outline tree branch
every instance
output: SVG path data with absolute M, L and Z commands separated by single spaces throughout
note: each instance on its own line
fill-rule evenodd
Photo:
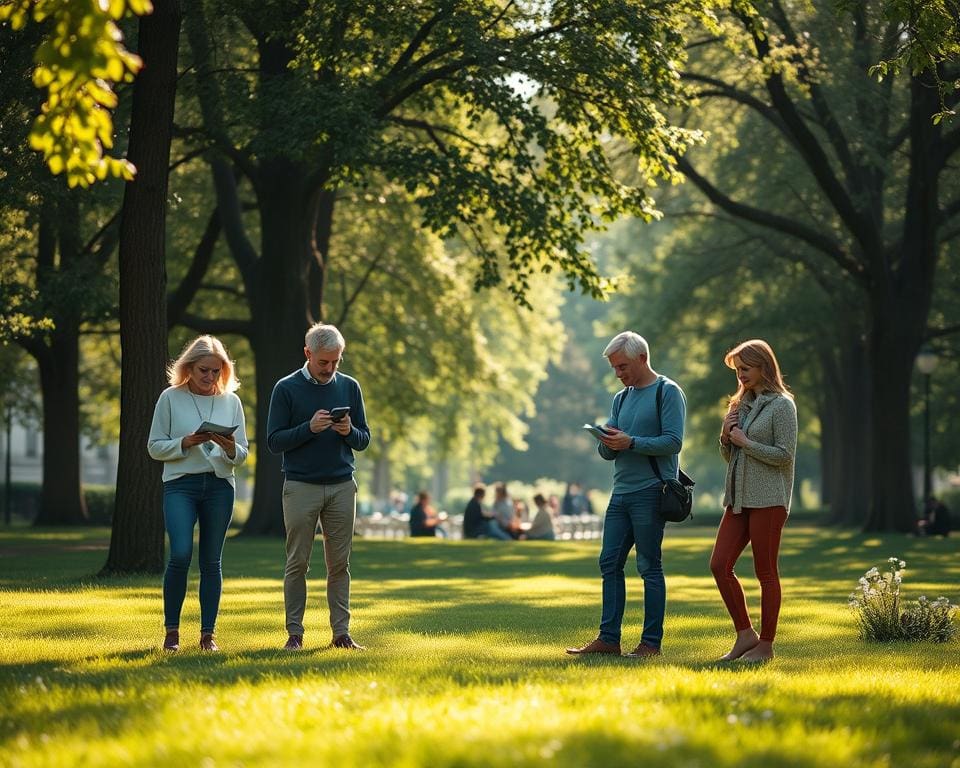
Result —
M 826 255 L 856 279 L 862 282 L 866 280 L 866 275 L 862 264 L 848 254 L 837 241 L 827 235 L 793 220 L 744 204 L 736 202 L 724 194 L 695 170 L 688 158 L 684 156 L 679 158 L 677 163 L 679 170 L 693 182 L 710 201 L 731 215 L 790 236 L 806 243 Z
M 210 215 L 202 236 L 195 249 L 191 264 L 187 272 L 176 289 L 167 295 L 167 324 L 170 329 L 180 323 L 180 317 L 185 314 L 187 309 L 198 291 L 211 262 L 215 246 L 221 231 L 219 212 L 216 206 Z
M 775 72 L 765 80 L 773 105 L 794 137 L 794 143 L 817 182 L 852 235 L 874 264 L 874 269 L 881 269 L 883 265 L 878 262 L 881 249 L 877 233 L 869 220 L 856 207 L 845 189 L 831 169 L 829 159 L 814 135 L 805 122 L 787 91 L 781 75 Z M 741 20 L 748 32 L 752 35 L 758 58 L 763 61 L 769 57 L 770 47 L 768 39 L 759 35 L 753 28 L 750 20 L 741 16 Z M 847 264 L 844 268 L 850 270 L 851 264 Z M 863 274 L 854 273 L 859 279 Z
M 248 338 L 252 337 L 253 327 L 250 321 L 239 319 L 229 319 L 223 318 L 211 319 L 188 313 L 183 313 L 179 319 L 179 324 L 201 334 L 221 335 L 226 334 L 240 335 Z

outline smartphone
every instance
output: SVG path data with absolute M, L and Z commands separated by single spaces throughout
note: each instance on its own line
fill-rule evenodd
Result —
M 329 415 L 332 422 L 336 423 L 342 421 L 345 416 L 350 412 L 350 406 L 342 406 L 340 407 L 336 407 L 330 410 Z

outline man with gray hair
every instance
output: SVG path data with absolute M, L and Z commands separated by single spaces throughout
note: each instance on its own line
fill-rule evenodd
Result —
M 327 597 L 334 647 L 363 650 L 349 635 L 350 558 L 354 530 L 357 486 L 354 477 L 354 451 L 363 451 L 371 441 L 359 382 L 337 370 L 346 344 L 337 327 L 317 322 L 305 334 L 305 365 L 276 383 L 270 401 L 267 430 L 267 448 L 273 453 L 281 453 L 284 478 L 282 502 L 286 536 L 286 565 L 284 577 L 284 596 L 288 637 L 285 650 L 300 650 L 303 645 L 306 582 L 318 521 L 322 529 L 327 579 Z
M 685 397 L 679 385 L 650 368 L 648 344 L 643 337 L 630 330 L 614 336 L 603 352 L 624 388 L 615 395 L 604 435 L 599 438 L 598 452 L 604 459 L 614 461 L 614 484 L 604 523 L 603 538 L 599 564 L 602 577 L 602 610 L 598 637 L 584 646 L 566 649 L 569 654 L 620 654 L 621 627 L 626 601 L 624 566 L 631 549 L 636 546 L 637 567 L 644 584 L 644 623 L 640 642 L 627 656 L 635 659 L 660 655 L 666 599 L 666 589 L 661 560 L 661 550 L 664 522 L 659 513 L 660 484 L 654 462 L 664 478 L 677 478 L 685 418 Z M 658 391 L 661 403 L 658 414 Z

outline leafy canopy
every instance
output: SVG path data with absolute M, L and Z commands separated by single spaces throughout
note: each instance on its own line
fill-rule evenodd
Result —
M 151 0 L 7 0 L 0 3 L 0 22 L 8 21 L 15 30 L 22 29 L 29 21 L 47 25 L 50 31 L 36 51 L 33 81 L 37 88 L 46 90 L 47 97 L 35 121 L 29 139 L 31 148 L 40 151 L 52 174 L 65 173 L 69 186 L 87 186 L 111 176 L 131 180 L 137 170 L 129 161 L 104 154 L 113 146 L 113 123 L 110 110 L 118 104 L 111 84 L 131 81 L 142 65 L 140 58 L 124 48 L 122 35 L 116 22 L 130 12 L 140 15 L 152 12 Z

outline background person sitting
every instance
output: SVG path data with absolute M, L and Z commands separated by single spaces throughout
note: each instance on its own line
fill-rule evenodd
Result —
M 939 535 L 945 537 L 949 536 L 951 525 L 950 511 L 942 501 L 931 495 L 925 502 L 925 518 L 918 523 L 918 534 L 929 536 Z
M 545 497 L 538 492 L 533 499 L 536 508 L 536 512 L 530 527 L 525 536 L 526 540 L 555 540 L 556 537 L 553 525 L 553 517 Z
M 411 509 L 409 523 L 411 537 L 435 537 L 439 534 L 445 537 L 445 532 L 440 526 L 440 518 L 435 509 L 430 503 L 430 494 L 426 491 L 419 491 L 416 497 L 416 503 Z
M 486 493 L 486 488 L 482 483 L 478 483 L 474 488 L 473 496 L 466 506 L 463 519 L 463 539 L 475 539 L 487 537 L 502 540 L 510 540 L 510 536 L 502 530 L 494 518 L 492 512 L 485 509 L 482 503 Z
M 505 483 L 499 481 L 495 486 L 495 495 L 493 505 L 493 512 L 496 523 L 508 538 L 518 538 L 520 528 L 516 518 L 516 512 L 514 504 L 507 491 Z

